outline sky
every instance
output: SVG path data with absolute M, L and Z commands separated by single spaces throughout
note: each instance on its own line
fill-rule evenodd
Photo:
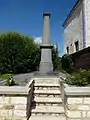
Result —
M 11 31 L 15 31 L 20 33 L 23 34 L 27 35 L 33 38 L 37 41 L 41 41 L 42 40 L 43 26 L 43 13 L 45 12 L 49 12 L 51 13 L 50 24 L 50 39 L 52 44 L 56 44 L 57 42 L 59 49 L 59 55 L 62 56 L 63 52 L 63 29 L 62 25 L 67 16 L 76 2 L 78 0 L 0 0 L 0 33 Z

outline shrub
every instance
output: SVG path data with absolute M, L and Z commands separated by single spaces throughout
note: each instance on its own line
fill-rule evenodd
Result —
M 55 47 L 53 47 L 52 52 L 52 57 L 53 67 L 54 71 L 60 71 L 62 68 L 61 61 L 61 57 L 59 57 L 58 49 L 58 45 L 57 44 L 55 49 Z
M 88 71 L 80 69 L 78 73 L 74 73 L 66 77 L 66 80 L 65 80 L 67 84 L 79 86 L 85 86 L 89 84 L 90 84 L 90 71 Z
M 5 85 L 10 86 L 15 85 L 15 82 L 13 77 L 11 76 L 9 76 L 6 81 L 5 84 Z
M 79 71 L 82 76 L 87 79 L 88 84 L 90 84 L 90 70 L 80 69 Z
M 39 65 L 39 55 L 40 55 L 39 53 L 40 49 L 38 49 L 38 48 L 31 37 L 30 39 L 28 36 L 22 35 L 18 33 L 14 32 L 10 32 L 6 33 L 0 34 L 0 72 L 1 74 L 10 73 L 20 73 L 31 72 L 36 70 L 38 65 Z
M 7 73 L 9 74 L 4 74 L 0 76 L 0 78 L 4 79 L 8 79 L 7 78 L 12 76 L 14 74 Z
M 30 72 L 37 71 L 38 67 L 39 69 L 40 57 L 41 59 L 40 54 L 40 49 L 35 43 L 33 39 L 27 36 L 19 34 L 20 33 L 14 32 L 10 32 L 6 33 L 0 34 L 0 72 L 1 74 L 10 73 L 14 74 L 25 73 Z M 60 58 L 58 56 L 58 52 L 54 50 L 53 50 L 52 54 L 53 58 L 54 67 L 55 71 L 56 69 L 60 69 L 61 65 L 59 65 L 60 61 Z
M 62 69 L 68 72 L 69 73 L 71 73 L 73 64 L 72 57 L 66 54 L 62 56 L 62 61 L 61 59 L 62 65 Z

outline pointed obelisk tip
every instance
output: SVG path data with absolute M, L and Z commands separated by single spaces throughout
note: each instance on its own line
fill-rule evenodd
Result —
M 50 17 L 51 14 L 49 12 L 45 12 L 44 14 L 43 12 L 43 17 L 48 16 Z

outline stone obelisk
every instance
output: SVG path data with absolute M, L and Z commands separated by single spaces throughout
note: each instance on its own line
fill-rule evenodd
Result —
M 48 75 L 53 72 L 52 56 L 52 49 L 53 47 L 50 43 L 50 13 L 44 13 L 43 15 L 44 21 L 43 32 L 43 36 L 42 45 L 40 46 L 41 50 L 41 59 L 39 69 L 39 73 L 43 75 Z

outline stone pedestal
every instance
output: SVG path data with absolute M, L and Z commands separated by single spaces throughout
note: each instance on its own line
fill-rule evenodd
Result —
M 53 70 L 52 57 L 52 47 L 54 46 L 47 44 L 43 44 L 40 46 L 41 50 L 41 57 L 40 68 L 39 69 L 40 73 L 46 73 L 54 71 Z

